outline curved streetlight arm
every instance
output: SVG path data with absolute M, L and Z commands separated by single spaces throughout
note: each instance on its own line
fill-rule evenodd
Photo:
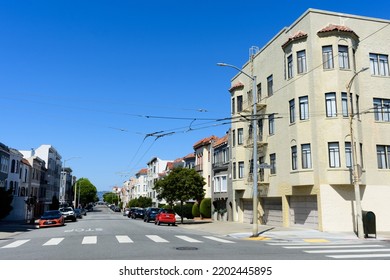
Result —
M 218 66 L 225 67 L 230 67 L 235 69 L 241 73 L 248 77 L 252 80 L 256 79 L 255 78 L 254 76 L 250 76 L 250 75 L 246 73 L 236 66 L 230 64 L 222 63 L 217 63 Z
M 352 86 L 353 82 L 357 75 L 369 69 L 368 67 L 363 67 L 362 69 L 355 73 L 353 77 L 350 80 L 346 87 L 348 91 L 349 90 L 350 90 Z

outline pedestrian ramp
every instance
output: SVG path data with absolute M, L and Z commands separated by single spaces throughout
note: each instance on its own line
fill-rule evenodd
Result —
M 267 243 L 267 245 L 274 246 L 278 246 L 283 248 L 287 250 L 298 250 L 304 253 L 315 255 L 321 255 L 331 259 L 345 259 L 349 260 L 356 259 L 390 259 L 390 249 L 388 245 L 384 243 L 360 242 L 356 242 L 354 241 L 350 242 L 345 241 L 345 242 L 320 243 L 313 245 L 312 243 L 302 242 L 273 242 Z
M 214 242 L 228 244 L 236 243 L 230 240 L 214 236 L 195 236 L 197 237 L 182 235 L 174 235 L 169 237 L 162 237 L 158 235 L 145 235 L 142 239 L 138 238 L 135 242 L 135 239 L 128 235 L 115 235 L 110 241 L 120 244 L 131 244 L 144 242 L 163 243 L 174 243 L 176 244 L 179 240 L 183 242 L 190 243 L 197 243 Z M 100 239 L 104 237 L 101 236 L 93 235 L 92 236 L 88 235 L 89 236 L 78 237 L 79 239 L 80 245 L 91 245 L 98 244 Z M 44 241 L 41 245 L 46 247 L 49 246 L 57 246 L 65 243 L 67 239 L 71 239 L 71 237 L 66 238 L 64 237 L 55 237 Z M 29 243 L 33 239 L 21 239 L 2 246 L 0 249 L 6 249 L 17 248 Z

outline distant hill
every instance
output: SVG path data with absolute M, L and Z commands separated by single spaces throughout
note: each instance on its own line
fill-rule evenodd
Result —
M 97 195 L 100 201 L 103 201 L 103 195 L 109 191 L 99 191 L 98 190 Z

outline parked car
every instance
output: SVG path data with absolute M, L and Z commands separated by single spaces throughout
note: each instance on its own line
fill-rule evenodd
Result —
M 131 218 L 132 216 L 132 212 L 136 210 L 134 209 L 137 209 L 137 207 L 130 207 L 127 217 L 128 215 L 128 218 Z
M 87 215 L 87 210 L 84 208 L 80 208 L 81 212 L 82 215 L 85 216 Z
M 62 214 L 59 210 L 48 210 L 50 211 L 45 211 L 38 221 L 38 226 L 39 228 L 55 226 L 62 226 L 66 223 Z
M 81 210 L 78 208 L 74 209 L 74 210 L 76 218 L 82 218 Z
M 152 207 L 150 207 L 146 209 L 144 216 L 144 222 L 148 222 L 152 220 L 153 222 L 155 219 L 156 215 L 160 209 L 161 208 Z
M 84 208 L 89 212 L 93 211 L 93 205 L 91 204 L 89 204 Z
M 169 225 L 173 225 L 174 226 L 176 222 L 175 213 L 172 209 L 160 209 L 157 214 L 155 218 L 155 224 L 159 225 L 163 223 L 165 223 Z
M 62 207 L 64 208 L 60 208 L 59 210 L 62 214 L 63 218 L 64 216 L 65 221 L 68 220 L 70 220 L 74 222 L 77 220 L 76 215 L 73 209 L 74 208 L 68 207 Z
M 128 216 L 130 208 L 129 210 L 129 208 L 125 208 L 123 212 L 123 216 Z
M 142 208 L 138 208 L 133 211 L 131 216 L 133 220 L 134 219 L 140 218 L 142 219 L 144 218 L 145 210 Z

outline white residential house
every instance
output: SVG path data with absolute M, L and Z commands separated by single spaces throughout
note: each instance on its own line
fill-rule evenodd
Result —
M 164 200 L 160 201 L 157 199 L 157 195 L 155 191 L 153 188 L 155 184 L 155 182 L 161 178 L 168 162 L 171 162 L 171 160 L 162 160 L 157 157 L 153 157 L 147 164 L 147 189 L 148 197 L 152 198 L 152 205 L 157 207 L 159 203 L 165 204 Z
M 60 154 L 57 151 L 52 145 L 42 145 L 36 149 L 26 151 L 24 150 L 19 150 L 25 158 L 29 158 L 34 156 L 38 156 L 40 158 L 45 161 L 45 166 L 46 172 L 45 183 L 41 184 L 41 188 L 45 188 L 45 197 L 40 197 L 40 202 L 45 205 L 43 210 L 48 210 L 53 198 L 57 198 L 59 200 L 60 191 L 61 175 L 61 166 L 62 166 Z

